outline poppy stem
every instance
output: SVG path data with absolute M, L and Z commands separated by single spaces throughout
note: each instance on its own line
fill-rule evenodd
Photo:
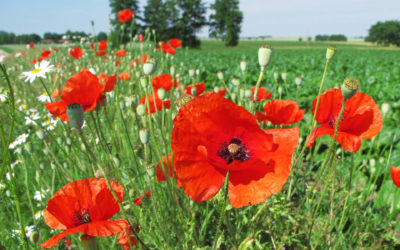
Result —
M 222 208 L 221 206 L 220 216 L 216 232 L 214 240 L 212 249 L 216 249 L 217 248 L 217 244 L 219 237 L 219 233 L 222 221 L 226 210 L 226 206 L 228 195 L 229 177 L 230 173 L 228 170 L 224 184 L 224 188 L 223 192 L 224 198 Z
M 354 161 L 354 153 L 351 153 L 351 168 L 349 180 L 347 186 L 347 192 L 348 192 L 345 200 L 342 212 L 342 215 L 339 223 L 338 232 L 341 232 L 342 229 L 342 225 L 344 221 L 344 218 L 347 213 L 347 204 L 349 200 L 349 198 L 351 194 L 352 179 L 355 166 Z
M 260 85 L 262 79 L 264 74 L 265 68 L 266 67 L 261 67 L 261 69 L 259 77 L 256 84 L 254 93 L 253 98 L 253 105 L 250 113 L 254 113 L 255 114 L 257 98 L 258 92 Z

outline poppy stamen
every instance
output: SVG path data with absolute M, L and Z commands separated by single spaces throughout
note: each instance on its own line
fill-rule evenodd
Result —
M 76 222 L 76 226 L 84 224 L 91 222 L 91 220 L 89 212 L 86 208 L 85 210 L 79 211 L 75 211 L 74 218 L 75 216 Z
M 221 147 L 218 151 L 217 155 L 225 160 L 227 164 L 231 163 L 235 160 L 241 161 L 245 161 L 249 159 L 249 155 L 245 145 L 242 145 L 242 142 L 240 138 L 235 137 L 230 140 L 229 146 L 226 142 L 222 143 Z

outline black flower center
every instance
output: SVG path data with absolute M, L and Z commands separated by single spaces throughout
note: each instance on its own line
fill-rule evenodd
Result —
M 337 116 L 332 116 L 328 123 L 331 128 L 334 128 L 335 124 L 337 120 Z M 343 116 L 341 117 L 340 121 L 343 121 L 345 119 L 345 115 L 341 115 Z
M 77 211 L 75 211 L 74 215 L 75 221 L 75 225 L 77 226 L 91 222 L 91 220 L 89 212 L 86 208 L 85 210 Z
M 245 161 L 249 159 L 249 153 L 245 145 L 241 143 L 243 141 L 239 138 L 235 137 L 231 139 L 229 143 L 225 142 L 221 143 L 221 148 L 218 150 L 217 155 L 226 161 L 227 165 L 231 163 L 235 160 L 240 161 Z

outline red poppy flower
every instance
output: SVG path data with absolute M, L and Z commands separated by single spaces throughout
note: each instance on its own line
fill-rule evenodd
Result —
M 101 72 L 100 74 L 99 72 L 98 78 L 100 83 L 103 83 L 107 78 L 108 77 L 106 73 L 105 72 Z
M 393 166 L 390 171 L 391 172 L 391 176 L 394 184 L 398 187 L 400 187 L 400 167 L 395 167 Z
M 215 88 L 212 92 L 212 93 L 216 93 L 222 96 L 224 96 L 226 94 L 227 90 L 225 89 L 219 88 L 218 92 L 215 91 Z
M 269 196 L 280 191 L 289 176 L 292 155 L 296 147 L 299 136 L 299 127 L 288 129 L 279 129 L 261 130 L 254 116 L 242 107 L 219 95 L 213 93 L 194 98 L 182 107 L 173 122 L 174 126 L 171 136 L 171 145 L 175 160 L 174 164 L 177 178 L 181 183 L 185 193 L 196 202 L 206 201 L 215 196 L 222 187 L 228 171 L 230 172 L 228 189 L 230 203 L 235 207 L 239 207 L 261 203 Z
M 29 46 L 31 50 L 32 49 L 34 48 L 34 43 L 33 42 L 29 42 Z
M 52 49 L 56 52 L 58 52 L 60 51 L 56 48 L 54 48 Z
M 156 93 L 155 97 L 154 99 L 154 95 L 150 94 L 148 97 L 149 101 L 150 112 L 151 114 L 161 110 L 163 108 L 169 109 L 171 104 L 171 101 L 169 100 L 162 101 L 158 96 Z M 146 113 L 148 116 L 149 112 L 146 102 L 146 96 L 145 96 L 140 99 L 139 99 L 138 103 L 146 105 Z
M 130 76 L 130 74 L 126 72 L 123 72 L 118 75 L 119 79 L 119 80 L 124 81 L 125 81 L 129 80 Z
M 31 62 L 33 63 L 31 64 L 36 64 L 37 63 L 37 59 L 33 59 Z
M 138 60 L 136 57 L 135 59 L 131 61 L 131 67 L 135 68 L 138 64 Z
M 125 56 L 126 55 L 126 51 L 127 50 L 122 49 L 118 50 L 115 54 L 116 56 L 121 58 Z
M 177 48 L 181 46 L 181 40 L 174 38 L 175 39 L 171 39 L 167 42 L 169 43 L 171 47 L 176 48 Z
M 142 204 L 142 200 L 144 197 L 144 196 L 142 193 L 139 197 L 134 200 L 134 204 L 136 205 L 140 205 Z M 146 191 L 145 193 L 145 197 L 150 197 L 151 195 L 150 191 Z
M 52 95 L 50 96 L 54 99 L 56 99 L 61 96 L 61 89 L 57 86 L 53 91 Z
M 141 43 L 144 42 L 144 38 L 143 34 L 139 34 L 139 40 Z
M 65 231 L 53 237 L 40 245 L 44 248 L 51 248 L 67 235 L 78 233 L 83 233 L 90 236 L 107 236 L 114 235 L 125 230 L 129 225 L 125 220 L 121 219 L 113 221 L 109 221 L 120 209 L 118 204 L 108 187 L 104 178 L 89 178 L 69 183 L 56 192 L 52 198 L 48 202 L 43 215 L 46 223 L 49 227 Z M 120 202 L 122 202 L 123 196 L 123 187 L 113 181 L 109 181 Z
M 75 59 L 80 59 L 78 58 L 82 57 L 83 53 L 81 49 L 79 47 L 75 47 L 69 51 L 71 56 Z
M 98 45 L 99 50 L 101 50 L 102 51 L 107 49 L 107 40 L 101 40 Z
M 93 41 L 90 45 L 91 49 L 94 50 L 95 49 L 94 44 L 94 43 Z
M 107 76 L 107 77 L 104 83 L 104 84 L 101 85 L 102 90 L 103 88 L 103 93 L 106 92 L 110 92 L 114 89 L 116 82 L 116 74 L 111 74 L 113 75 Z M 100 83 L 102 83 L 101 81 Z
M 134 13 L 132 13 L 132 11 L 128 9 L 123 9 L 125 10 L 121 10 L 118 14 L 118 18 L 120 22 L 126 22 L 130 20 L 131 20 L 133 14 L 134 15 Z
M 167 43 L 162 42 L 161 47 L 162 52 L 165 54 L 170 53 L 168 54 L 174 55 L 175 53 L 175 49 L 172 47 Z
M 50 57 L 51 51 L 52 50 L 46 50 L 42 52 L 41 57 L 42 59 L 46 59 Z
M 168 157 L 164 156 L 162 159 L 162 163 L 161 160 L 156 167 L 156 170 L 157 182 L 166 181 L 166 179 L 162 166 L 164 167 L 166 173 L 169 173 L 169 176 L 172 178 L 174 174 L 174 165 L 172 159 L 172 154 L 168 154 Z
M 107 52 L 106 54 L 106 51 L 97 51 L 95 54 L 95 56 L 101 57 L 102 56 L 106 56 Z
M 121 63 L 121 61 L 120 60 L 116 60 L 115 65 L 115 67 L 118 67 Z
M 205 88 L 205 84 L 202 82 L 198 83 L 189 85 L 185 88 L 185 93 L 189 95 L 193 95 L 192 93 L 192 89 L 193 87 L 196 88 L 196 92 L 195 96 L 199 96 L 200 95 L 204 92 Z
M 367 139 L 371 138 L 379 133 L 383 123 L 381 114 L 378 106 L 371 97 L 358 91 L 354 96 L 346 100 L 344 112 L 339 125 L 336 141 L 340 143 L 345 150 L 351 152 L 357 152 L 361 145 L 361 139 Z M 342 105 L 342 93 L 340 89 L 329 89 L 321 95 L 318 109 L 316 119 L 321 126 L 316 128 L 312 133 L 308 147 L 312 147 L 317 137 L 323 136 L 328 134 L 333 138 L 336 120 L 340 112 Z M 316 99 L 313 102 L 312 114 L 314 114 Z
M 177 82 L 175 78 L 174 81 L 174 85 L 172 82 L 172 77 L 171 75 L 166 73 L 166 74 L 161 75 L 157 76 L 152 79 L 152 83 L 154 90 L 159 90 L 157 89 L 162 88 L 166 91 L 169 91 L 172 87 L 176 88 L 177 86 Z
M 106 85 L 100 85 L 98 78 L 94 75 L 88 70 L 84 70 L 74 75 L 66 82 L 65 88 L 64 86 L 61 97 L 61 101 L 46 103 L 45 105 L 51 114 L 65 121 L 69 121 L 66 111 L 66 107 L 71 104 L 76 103 L 81 104 L 84 111 L 89 111 L 94 109 L 103 92 L 105 89 Z
M 262 87 L 261 86 L 258 90 L 257 95 L 257 101 L 261 101 L 262 100 L 271 98 L 272 93 L 271 92 L 267 92 L 266 88 Z M 254 100 L 254 97 L 255 87 L 253 87 L 251 88 L 252 92 L 252 95 L 250 99 L 253 100 Z
M 140 58 L 141 63 L 143 64 L 147 62 L 148 56 L 149 55 L 141 55 Z
M 299 122 L 304 117 L 305 110 L 299 109 L 298 105 L 295 101 L 289 100 L 271 100 L 264 105 L 264 109 L 265 113 L 257 111 L 256 117 L 259 122 L 263 122 L 270 121 L 272 124 L 277 125 L 285 124 L 287 125 Z
M 123 249 L 125 250 L 129 250 L 130 248 L 130 246 L 135 246 L 136 248 L 138 247 L 135 238 L 133 237 L 133 233 L 130 227 L 128 229 L 121 231 L 121 232 L 118 238 L 118 242 Z M 138 229 L 137 232 L 139 231 Z

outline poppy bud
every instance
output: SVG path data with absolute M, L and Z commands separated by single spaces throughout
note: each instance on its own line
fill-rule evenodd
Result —
M 147 77 L 143 76 L 139 79 L 141 85 L 143 89 L 146 89 L 148 86 L 148 82 L 149 82 Z
M 146 108 L 144 104 L 139 104 L 136 108 L 136 113 L 140 116 L 144 116 L 146 112 Z
M 381 107 L 383 116 L 385 116 L 388 112 L 390 107 L 389 103 L 385 102 L 384 102 Z
M 287 78 L 287 73 L 288 72 L 284 71 L 281 73 L 281 77 L 284 82 L 286 82 Z
M 164 100 L 166 95 L 166 92 L 164 88 L 160 88 L 157 90 L 157 94 L 159 98 L 159 99 Z
M 200 74 L 200 70 L 198 69 L 196 69 L 196 75 L 198 76 Z
M 235 86 L 239 86 L 240 84 L 240 79 L 236 78 L 232 78 L 232 84 Z
M 328 46 L 326 53 L 326 58 L 327 60 L 331 60 L 334 56 L 336 52 L 337 49 L 336 46 L 329 45 L 331 46 Z
M 145 64 L 144 62 L 143 68 L 144 74 L 148 75 L 152 75 L 155 72 L 157 64 L 156 59 L 152 58 L 149 58 L 146 62 Z
M 170 70 L 170 72 L 171 76 L 175 76 L 176 70 L 176 65 L 171 65 Z
M 279 86 L 278 88 L 278 92 L 281 96 L 283 90 L 282 86 Z
M 80 132 L 83 125 L 84 120 L 84 116 L 83 111 L 81 104 L 75 103 L 74 103 L 67 106 L 67 115 L 70 121 L 71 126 Z
M 270 63 L 272 55 L 272 47 L 268 45 L 264 45 L 260 47 L 258 51 L 258 56 L 259 64 L 261 68 L 264 68 Z
M 37 130 L 36 133 L 37 137 L 41 140 L 45 140 L 44 139 L 46 135 L 45 131 L 41 129 L 39 130 Z
M 154 177 L 155 175 L 155 168 L 153 163 L 148 164 L 146 166 L 146 170 L 148 174 L 150 177 Z
M 346 100 L 350 98 L 355 95 L 357 91 L 360 84 L 359 81 L 353 78 L 346 78 L 343 83 L 341 88 L 343 97 Z
M 195 96 L 196 96 L 197 92 L 197 88 L 196 87 L 192 87 L 191 90 L 190 89 L 192 95 Z
M 279 76 L 279 71 L 274 71 L 274 76 L 273 74 L 275 82 L 278 82 Z
M 195 73 L 195 69 L 192 68 L 188 70 L 190 71 L 187 73 L 189 73 L 189 77 L 194 77 Z
M 297 87 L 301 87 L 300 86 L 302 82 L 302 77 L 301 76 L 297 76 L 295 79 L 295 85 L 296 83 Z
M 250 98 L 252 95 L 252 91 L 250 89 L 246 89 L 244 93 L 245 98 Z
M 218 79 L 222 81 L 224 80 L 224 76 L 222 71 L 218 71 L 217 74 Z
M 242 61 L 241 59 L 240 66 L 242 73 L 244 73 L 247 67 L 247 63 L 246 60 L 243 59 Z
M 140 140 L 144 145 L 148 144 L 149 140 L 149 133 L 147 129 L 140 129 L 139 132 L 139 136 Z

